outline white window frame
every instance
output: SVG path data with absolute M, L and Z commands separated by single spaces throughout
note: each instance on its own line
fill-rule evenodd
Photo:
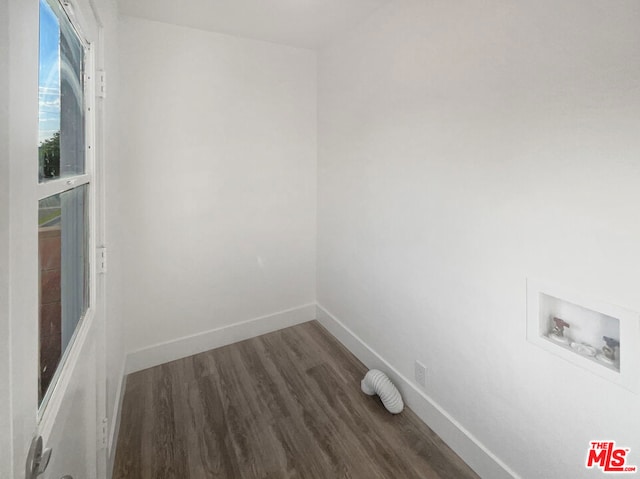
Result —
M 66 2 L 52 0 L 58 2 L 70 21 L 84 50 L 84 90 L 85 156 L 85 173 L 37 183 L 37 199 L 39 200 L 87 185 L 88 235 L 87 253 L 89 290 L 89 302 L 87 310 L 78 323 L 69 343 L 63 352 L 51 382 L 38 408 L 37 419 L 41 433 L 46 436 L 50 432 L 70 381 L 71 375 L 96 314 L 96 303 L 97 297 L 95 261 L 97 223 L 96 190 L 96 119 L 95 115 L 96 109 L 95 81 L 96 47 L 97 32 L 88 28 L 88 23 Z M 91 35 L 85 33 L 90 31 Z

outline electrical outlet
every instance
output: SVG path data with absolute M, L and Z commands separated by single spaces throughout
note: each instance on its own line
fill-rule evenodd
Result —
M 414 375 L 416 383 L 417 383 L 423 387 L 426 387 L 426 366 L 416 359 L 414 369 Z

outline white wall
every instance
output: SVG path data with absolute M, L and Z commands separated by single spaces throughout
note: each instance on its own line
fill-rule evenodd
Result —
M 103 0 L 99 5 L 100 18 L 103 28 L 103 49 L 99 57 L 99 67 L 106 72 L 106 97 L 98 104 L 103 121 L 101 126 L 103 141 L 101 146 L 103 158 L 101 171 L 104 191 L 104 218 L 102 224 L 102 246 L 106 246 L 108 251 L 108 269 L 103 287 L 105 298 L 104 310 L 105 358 L 106 381 L 104 395 L 110 438 L 111 442 L 114 438 L 114 429 L 117 425 L 117 419 L 125 360 L 123 302 L 123 279 L 119 251 L 119 236 L 111 233 L 117 231 L 122 213 L 120 198 L 118 173 L 121 167 L 122 159 L 119 153 L 120 114 L 118 110 L 119 84 L 119 43 L 118 39 L 119 21 L 116 2 L 111 0 Z M 115 454 L 115 443 L 109 442 L 108 467 L 112 464 Z
M 635 0 L 611 2 L 585 0 L 509 2 L 397 0 L 319 56 L 318 263 L 318 301 L 407 377 L 412 377 L 415 358 L 427 364 L 427 394 L 517 473 L 526 478 L 601 477 L 583 469 L 590 439 L 609 438 L 631 449 L 632 464 L 640 465 L 640 418 L 638 396 L 558 358 L 526 341 L 525 278 L 530 277 L 548 280 L 634 310 L 640 310 L 637 275 L 640 269 L 638 207 L 640 200 L 640 3 Z
M 126 349 L 130 351 L 313 302 L 315 298 L 316 104 L 316 54 L 310 51 L 125 17 L 121 20 L 120 35 L 121 108 L 120 159 L 112 176 L 118 176 L 119 216 L 110 226 L 116 246 L 110 253 L 118 258 L 125 290 L 122 315 L 126 320 Z
M 9 273 L 9 233 L 8 228 L 10 211 L 9 206 L 9 162 L 7 161 L 9 152 L 9 114 L 8 110 L 9 88 L 9 77 L 8 73 L 9 57 L 9 8 L 8 1 L 0 0 L 0 7 L 0 404 L 6 405 L 10 403 L 10 384 L 9 303 L 10 280 Z M 11 437 L 11 407 L 1 407 L 0 412 L 0 477 L 10 477 L 12 456 Z

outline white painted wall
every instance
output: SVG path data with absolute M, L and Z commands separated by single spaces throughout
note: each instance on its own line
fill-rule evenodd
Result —
M 130 351 L 303 305 L 315 300 L 316 104 L 316 54 L 311 51 L 124 17 L 120 25 L 121 118 L 120 159 L 111 174 L 118 180 L 119 217 L 111 222 L 111 232 L 125 289 L 122 315 L 126 320 L 126 349 Z
M 10 307 L 9 298 L 10 289 L 9 262 L 9 232 L 8 227 L 10 214 L 9 197 L 10 188 L 9 175 L 9 114 L 8 110 L 9 96 L 9 76 L 8 72 L 9 60 L 9 5 L 7 0 L 0 0 L 0 404 L 10 405 L 10 369 L 9 318 Z M 10 477 L 12 462 L 11 429 L 11 407 L 1 407 L 0 412 L 0 477 Z
M 638 208 L 640 201 L 640 4 L 635 0 L 611 2 L 582 0 L 514 2 L 495 0 L 490 2 L 398 0 L 319 56 L 318 259 L 318 301 L 407 377 L 412 377 L 415 358 L 427 364 L 427 394 L 517 473 L 526 478 L 600 477 L 600 473 L 583 469 L 590 439 L 609 438 L 631 449 L 631 464 L 640 464 L 640 416 L 638 396 L 526 342 L 526 277 L 545 279 L 636 311 L 640 310 L 637 275 L 640 268 Z
M 108 256 L 107 273 L 104 277 L 105 309 L 104 333 L 105 337 L 105 385 L 104 398 L 109 429 L 109 438 L 107 467 L 110 467 L 115 457 L 115 444 L 111 441 L 115 436 L 119 406 L 125 360 L 123 302 L 123 280 L 118 229 L 123 210 L 120 201 L 120 179 L 117 174 L 121 171 L 122 158 L 119 152 L 120 114 L 118 110 L 119 84 L 119 43 L 118 39 L 119 27 L 118 9 L 115 0 L 103 0 L 100 4 L 100 17 L 103 27 L 103 50 L 100 56 L 101 67 L 106 73 L 106 96 L 99 104 L 104 123 L 100 125 L 104 141 L 101 146 L 104 159 L 101 172 L 104 180 L 104 197 L 103 246 L 107 246 Z M 107 470 L 107 478 L 112 471 Z

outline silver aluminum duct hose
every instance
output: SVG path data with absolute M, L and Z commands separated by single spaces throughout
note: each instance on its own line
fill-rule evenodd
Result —
M 393 414 L 397 414 L 403 411 L 404 406 L 402 398 L 398 390 L 388 377 L 382 372 L 375 369 L 368 371 L 361 383 L 361 388 L 364 393 L 371 396 L 377 394 L 381 400 L 386 409 Z

